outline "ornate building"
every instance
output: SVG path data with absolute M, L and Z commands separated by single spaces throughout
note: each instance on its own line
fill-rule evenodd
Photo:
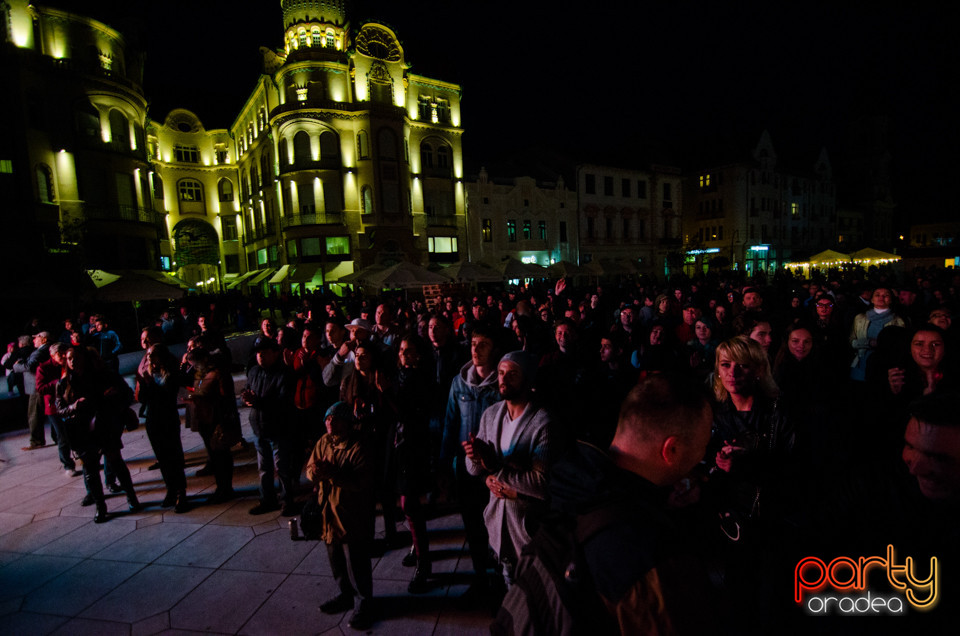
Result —
M 787 262 L 799 260 L 835 245 L 837 238 L 836 196 L 831 167 L 825 148 L 807 170 L 789 169 L 779 160 L 768 132 L 764 131 L 747 158 L 736 157 L 728 163 L 718 163 L 695 172 L 687 178 L 684 189 L 687 212 L 684 217 L 683 232 L 687 274 L 706 270 L 712 262 L 743 270 L 750 274 L 773 271 Z
M 163 220 L 154 210 L 149 183 L 150 170 L 145 139 L 147 103 L 141 87 L 143 70 L 142 55 L 128 47 L 121 33 L 96 20 L 19 0 L 4 0 L 0 2 L 0 79 L 5 87 L 0 138 L 0 195 L 8 241 L 14 251 L 27 244 L 50 253 L 74 253 L 86 268 L 113 267 L 156 269 L 159 264 L 159 242 L 164 236 Z M 37 252 L 31 253 L 31 262 L 38 263 Z
M 161 121 L 148 120 L 140 56 L 128 50 L 120 33 L 97 21 L 19 0 L 0 0 L 0 17 L 5 25 L 3 76 L 16 99 L 6 124 L 21 142 L 0 146 L 0 187 L 9 200 L 31 209 L 50 250 L 76 244 L 85 256 L 85 267 L 170 269 L 195 288 L 213 290 L 245 285 L 318 286 L 372 263 L 388 265 L 401 260 L 426 263 L 460 258 L 451 246 L 464 246 L 466 233 L 459 86 L 412 73 L 396 34 L 384 24 L 368 23 L 352 29 L 345 0 L 281 0 L 283 48 L 261 50 L 263 61 L 260 78 L 229 128 L 206 129 L 190 111 L 175 109 Z
M 577 218 L 575 193 L 566 188 L 561 176 L 552 182 L 539 182 L 531 177 L 520 177 L 504 180 L 491 179 L 485 169 L 481 169 L 479 176 L 466 184 L 469 252 L 470 259 L 497 262 L 508 256 L 526 262 L 545 266 L 564 260 L 576 263 L 578 259 L 577 240 Z
M 626 261 L 642 272 L 662 274 L 667 270 L 668 255 L 680 248 L 681 215 L 683 208 L 680 169 L 667 166 L 652 166 L 648 169 L 633 169 L 595 165 L 581 165 L 577 169 L 580 265 L 597 261 L 601 265 Z

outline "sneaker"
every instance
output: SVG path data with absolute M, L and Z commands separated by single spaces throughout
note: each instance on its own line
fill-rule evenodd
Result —
M 71 478 L 82 474 L 83 473 L 74 469 L 67 468 L 65 469 L 64 470 L 64 475 L 69 478 Z
M 276 502 L 269 502 L 261 501 L 247 512 L 251 515 L 260 515 L 279 510 L 281 509 L 280 505 Z
M 116 482 L 106 484 L 107 488 L 111 493 L 116 494 L 123 493 L 124 491 L 122 487 Z
M 20 450 L 26 451 L 30 451 L 45 447 L 46 445 L 45 443 L 41 444 L 36 444 L 32 443 L 28 446 L 20 448 L 22 449 Z
M 354 607 L 354 601 L 352 597 L 344 594 L 341 594 L 321 604 L 319 608 L 323 613 L 330 614 L 335 614 L 344 612 Z
M 361 601 L 356 609 L 351 616 L 348 622 L 348 626 L 356 630 L 361 631 L 369 629 L 373 624 L 373 618 L 370 606 L 369 601 Z

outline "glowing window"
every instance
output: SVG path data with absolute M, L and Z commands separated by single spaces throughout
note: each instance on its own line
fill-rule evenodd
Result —
M 298 34 L 298 42 L 300 47 L 307 47 L 307 35 L 305 30 L 301 29 Z
M 373 210 L 372 192 L 371 188 L 367 186 L 363 188 L 362 192 L 362 196 L 363 214 L 372 214 Z
M 0 174 L 13 174 L 13 165 L 12 160 L 8 159 L 0 159 Z
M 482 240 L 485 242 L 492 242 L 492 220 L 488 218 L 489 219 L 483 219 L 482 224 Z
M 507 220 L 507 238 L 509 242 L 517 242 L 517 229 L 515 220 Z
M 538 234 L 540 240 L 546 240 L 547 238 L 546 221 L 538 221 Z
M 523 236 L 524 240 L 528 240 L 532 238 L 532 222 L 526 219 L 523 223 Z
M 334 31 L 328 28 L 326 35 L 327 47 L 331 48 L 335 48 L 335 40 Z
M 700 175 L 700 187 L 703 188 L 711 186 L 711 174 Z
M 312 39 L 311 46 L 316 47 L 321 47 L 323 44 L 321 34 L 319 29 L 313 29 L 312 32 Z
M 192 179 L 182 179 L 178 184 L 178 190 L 180 201 L 192 201 L 199 202 L 203 200 L 203 187 L 201 183 Z
M 326 253 L 329 255 L 348 255 L 350 252 L 350 239 L 346 236 L 332 236 L 325 238 Z
M 458 237 L 428 237 L 428 252 L 433 253 L 455 253 L 458 251 L 457 246 Z
M 800 207 L 799 203 L 791 203 L 791 213 L 792 217 L 796 218 L 800 216 Z

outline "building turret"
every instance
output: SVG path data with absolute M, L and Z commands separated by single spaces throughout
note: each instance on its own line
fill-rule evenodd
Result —
M 284 41 L 287 54 L 299 49 L 322 48 L 344 51 L 348 47 L 349 24 L 347 16 L 348 0 L 281 0 L 284 29 Z

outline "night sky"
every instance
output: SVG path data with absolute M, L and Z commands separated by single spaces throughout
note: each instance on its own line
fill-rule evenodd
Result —
M 766 127 L 782 160 L 807 170 L 825 145 L 836 167 L 848 150 L 846 130 L 859 118 L 879 114 L 890 118 L 895 195 L 901 210 L 917 218 L 950 218 L 949 189 L 960 170 L 954 148 L 960 140 L 955 114 L 960 106 L 953 95 L 958 51 L 947 9 L 915 2 L 889 6 L 793 3 L 657 2 L 625 9 L 619 1 L 564 4 L 546 11 L 541 3 L 511 2 L 455 3 L 425 0 L 410 3 L 354 0 L 352 30 L 367 20 L 378 20 L 396 30 L 413 72 L 461 84 L 465 155 L 468 174 L 485 166 L 505 166 L 512 157 L 562 155 L 574 160 L 638 166 L 650 161 L 669 162 L 688 169 L 751 147 Z M 147 48 L 146 89 L 152 118 L 162 120 L 173 107 L 194 110 L 208 128 L 228 127 L 255 84 L 259 71 L 259 46 L 278 48 L 283 38 L 279 0 L 244 3 L 210 0 L 126 1 L 72 2 L 78 12 L 92 14 L 132 35 L 138 26 Z

